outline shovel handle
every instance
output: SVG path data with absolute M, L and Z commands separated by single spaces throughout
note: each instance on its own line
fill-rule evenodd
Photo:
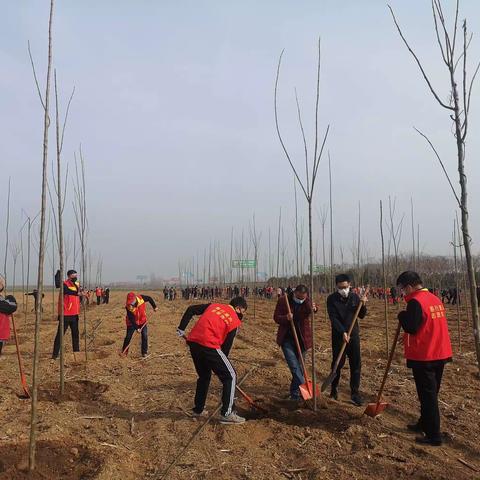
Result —
M 304 359 L 298 338 L 298 337 L 294 323 L 293 319 L 289 320 L 292 332 L 295 342 L 299 358 L 302 366 L 305 382 L 308 386 L 309 379 Z M 287 294 L 285 292 L 284 296 L 287 309 L 289 316 L 292 315 L 290 306 Z
M 12 326 L 15 340 L 17 357 L 19 366 L 20 376 L 21 381 L 24 392 L 27 397 L 31 397 L 29 392 L 24 371 L 22 358 L 20 352 L 15 321 L 14 316 L 15 315 L 11 314 Z
M 400 333 L 401 327 L 400 321 L 398 324 L 395 335 L 394 339 L 389 356 L 387 364 L 379 391 L 377 397 L 377 403 L 376 401 L 377 408 L 380 403 L 383 392 L 393 358 Z

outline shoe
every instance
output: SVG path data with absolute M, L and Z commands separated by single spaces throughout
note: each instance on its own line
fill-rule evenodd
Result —
M 422 445 L 437 446 L 441 446 L 443 442 L 441 438 L 432 438 L 424 436 L 425 437 L 417 437 L 415 440 L 416 443 Z
M 225 416 L 226 415 L 221 415 L 220 418 L 220 423 L 223 424 L 240 424 L 245 423 L 246 419 L 240 416 L 235 412 L 231 412 L 229 415 Z
M 362 397 L 357 393 L 351 395 L 351 399 L 352 403 L 356 406 L 362 406 L 364 403 Z
M 338 399 L 338 393 L 336 389 L 334 390 L 332 389 L 330 394 L 330 398 L 334 399 L 336 402 Z
M 421 427 L 419 420 L 418 422 L 410 424 L 407 424 L 407 429 L 410 431 L 414 432 L 419 433 L 423 432 L 422 425 Z
M 143 354 L 142 355 L 143 359 L 144 358 L 148 357 L 148 355 L 149 354 L 145 353 Z
M 193 408 L 191 411 L 192 416 L 196 418 L 205 418 L 209 416 L 209 412 L 206 410 L 204 410 L 200 413 L 196 412 Z

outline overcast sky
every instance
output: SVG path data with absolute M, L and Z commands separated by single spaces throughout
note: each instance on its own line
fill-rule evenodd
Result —
M 133 279 L 138 275 L 175 276 L 179 259 L 202 257 L 210 242 L 219 241 L 226 252 L 229 248 L 231 227 L 247 238 L 253 213 L 261 236 L 261 253 L 265 265 L 270 227 L 273 243 L 280 206 L 283 210 L 285 243 L 291 248 L 293 236 L 293 179 L 276 134 L 273 112 L 273 89 L 279 53 L 285 48 L 279 87 L 279 119 L 288 149 L 301 169 L 303 148 L 296 118 L 294 90 L 296 86 L 303 113 L 309 150 L 313 150 L 314 102 L 318 36 L 322 43 L 320 122 L 322 132 L 331 124 L 327 147 L 333 163 L 334 235 L 337 258 L 341 245 L 348 261 L 357 221 L 358 201 L 362 207 L 362 240 L 369 257 L 379 257 L 379 199 L 397 198 L 398 220 L 405 212 L 402 251 L 410 251 L 410 197 L 415 203 L 415 223 L 419 223 L 422 251 L 449 255 L 455 203 L 446 181 L 425 141 L 413 130 L 414 124 L 432 138 L 457 186 L 455 145 L 448 113 L 435 102 L 397 34 L 384 0 L 250 1 L 65 0 L 57 4 L 54 19 L 54 55 L 63 109 L 74 84 L 75 92 L 66 133 L 63 158 L 73 169 L 73 154 L 81 142 L 86 162 L 89 242 L 93 257 L 102 256 L 104 277 L 108 281 Z M 1 221 L 0 244 L 2 268 L 8 176 L 12 177 L 11 242 L 18 243 L 23 210 L 34 216 L 40 205 L 43 114 L 34 85 L 27 50 L 29 39 L 43 91 L 47 49 L 48 0 L 20 0 L 13 2 L 2 1 L 0 24 L 0 103 Z M 416 49 L 443 100 L 448 98 L 448 77 L 440 58 L 432 24 L 429 0 L 391 0 L 406 35 Z M 469 174 L 471 225 L 475 253 L 479 252 L 479 101 L 480 85 L 473 92 L 467 168 Z M 314 202 L 317 210 L 328 204 L 327 156 L 323 157 Z M 471 31 L 480 32 L 480 3 L 476 0 L 462 0 L 461 16 L 468 18 Z M 70 244 L 75 233 L 70 181 L 65 216 Z M 480 37 L 474 37 L 469 54 L 472 62 L 480 57 Z M 54 160 L 54 128 L 50 129 L 50 161 Z M 299 208 L 305 224 L 306 206 L 303 201 Z M 455 2 L 444 1 L 449 14 Z M 318 239 L 320 231 L 317 217 L 314 235 Z

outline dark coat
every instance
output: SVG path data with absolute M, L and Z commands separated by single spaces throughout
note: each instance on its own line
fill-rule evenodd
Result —
M 303 304 L 297 306 L 295 316 L 295 322 L 297 326 L 297 331 L 300 337 L 300 343 L 304 346 L 306 350 L 312 348 L 312 334 L 310 322 L 310 318 L 312 313 L 312 305 L 311 301 L 308 297 Z M 273 319 L 279 325 L 277 333 L 277 344 L 282 345 L 287 335 L 291 328 L 290 322 L 287 317 L 288 312 L 284 295 L 278 299 L 275 309 Z M 288 296 L 291 311 L 294 311 L 293 293 Z

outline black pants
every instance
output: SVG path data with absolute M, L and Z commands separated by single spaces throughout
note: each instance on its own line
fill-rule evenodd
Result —
M 148 326 L 145 324 L 141 331 L 141 349 L 142 355 L 148 355 Z M 133 326 L 127 326 L 126 336 L 123 343 L 122 352 L 129 346 L 131 340 L 137 328 Z M 128 354 L 128 350 L 124 354 Z
M 101 296 L 97 296 L 97 305 L 100 305 L 101 301 Z
M 79 339 L 79 319 L 78 315 L 73 315 L 71 316 L 64 316 L 64 333 L 70 326 L 72 337 L 72 346 L 74 352 L 80 352 Z M 60 348 L 60 336 L 61 334 L 60 325 L 59 325 L 55 339 L 54 344 L 52 357 L 56 358 L 59 354 Z
M 198 377 L 196 389 L 194 412 L 201 413 L 204 409 L 207 395 L 211 378 L 212 371 L 218 376 L 223 386 L 221 415 L 229 415 L 232 411 L 234 407 L 234 402 L 236 379 L 236 372 L 227 357 L 220 349 L 216 349 L 205 347 L 197 343 L 191 342 L 189 344 L 191 354 Z
M 434 363 L 426 362 L 424 366 L 420 362 L 411 368 L 412 370 L 421 407 L 421 414 L 419 423 L 427 437 L 433 439 L 440 439 L 440 416 L 438 404 L 438 393 L 440 389 L 444 366 L 443 362 Z
M 358 334 L 351 337 L 349 342 L 341 359 L 337 370 L 337 374 L 331 385 L 332 390 L 337 390 L 341 374 L 341 370 L 345 363 L 347 355 L 348 356 L 350 371 L 350 387 L 352 395 L 358 393 L 360 385 L 361 367 L 360 338 Z M 333 358 L 331 367 L 333 368 L 334 363 L 343 345 L 343 336 L 336 335 L 332 335 L 332 350 Z

